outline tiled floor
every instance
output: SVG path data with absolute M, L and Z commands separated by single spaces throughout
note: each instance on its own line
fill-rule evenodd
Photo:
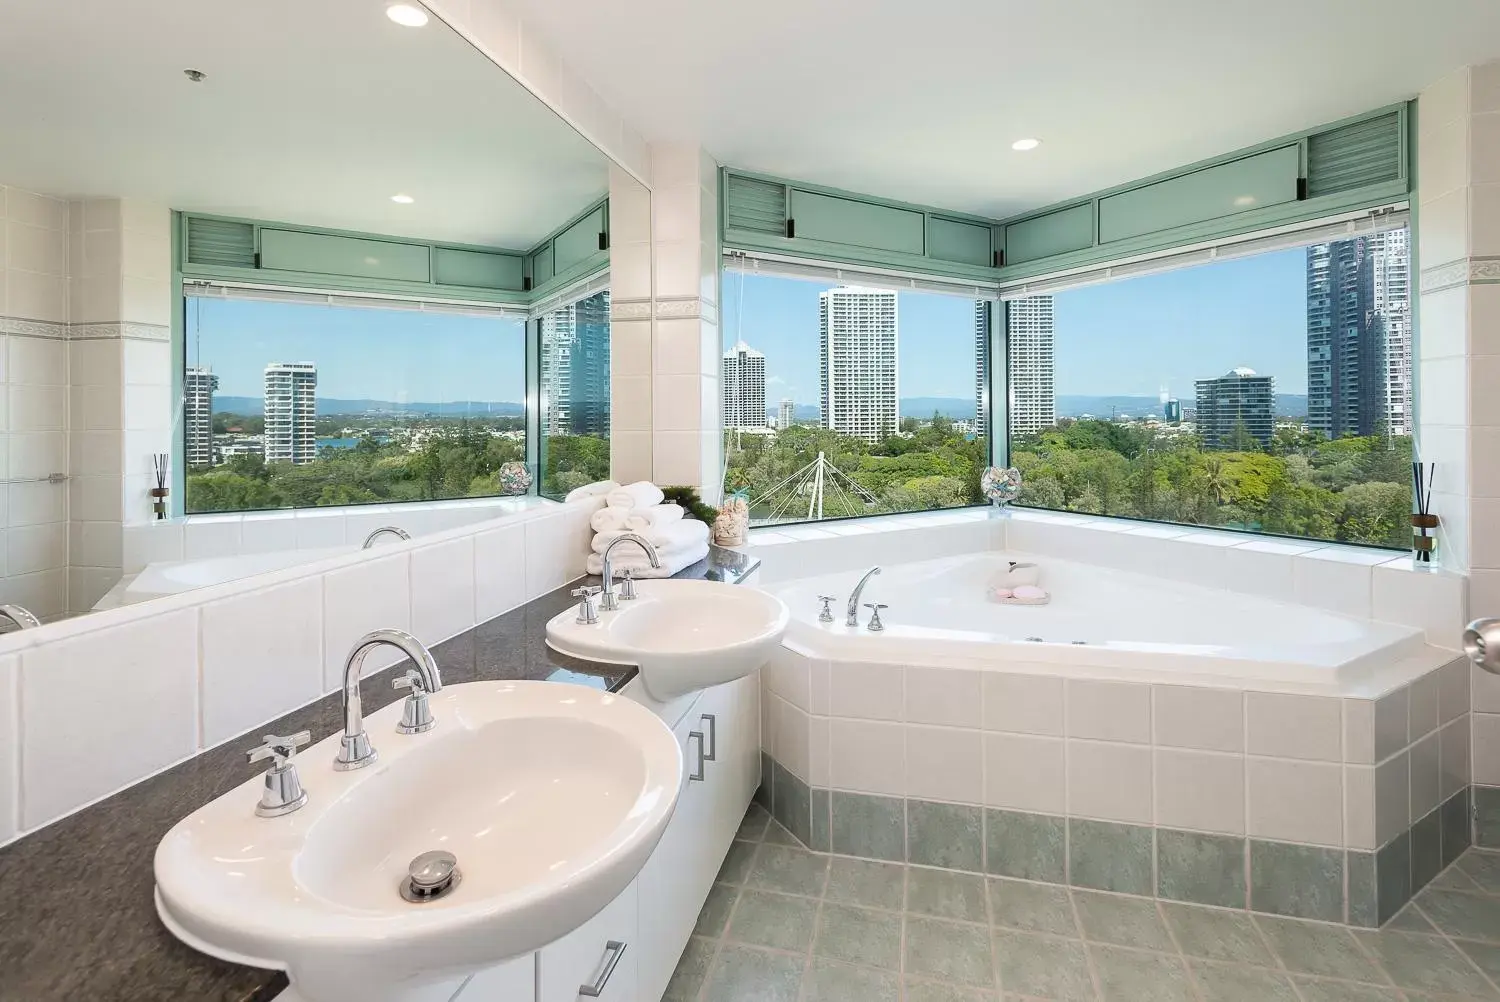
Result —
M 1442 1002 L 1500 999 L 1500 854 L 1470 850 L 1382 932 L 1352 931 L 1344 927 L 919 867 L 827 856 L 805 851 L 757 806 L 751 806 L 665 997 L 672 1002 L 958 1002 L 1044 999 L 1071 1002 Z

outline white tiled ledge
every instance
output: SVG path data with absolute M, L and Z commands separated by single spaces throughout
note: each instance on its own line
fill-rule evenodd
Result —
M 591 534 L 588 505 L 545 504 L 499 518 L 382 546 L 378 554 L 356 552 L 0 637 L 0 844 L 50 823 L 338 688 L 343 659 L 357 638 L 375 628 L 401 627 L 431 645 L 493 618 L 582 574 Z M 394 662 L 376 653 L 366 664 L 368 674 Z
M 316 549 L 362 542 L 372 530 L 393 524 L 418 537 L 468 524 L 554 506 L 556 502 L 536 497 L 493 497 L 470 499 L 191 515 L 167 520 L 127 524 L 123 531 L 123 574 L 135 574 L 151 562 L 203 559 L 301 549 Z
M 1017 551 L 1093 564 L 1315 607 L 1346 615 L 1421 628 L 1431 645 L 1457 650 L 1467 615 L 1466 576 L 1434 567 L 1415 565 L 1410 556 L 1388 550 L 1023 508 L 1009 508 L 1002 514 L 985 507 L 753 529 L 749 545 L 765 562 L 769 581 L 884 562 L 912 561 L 984 549 Z

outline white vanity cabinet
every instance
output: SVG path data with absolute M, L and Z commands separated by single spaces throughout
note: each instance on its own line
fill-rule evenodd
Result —
M 538 957 L 539 1002 L 636 1002 L 638 944 L 637 939 L 638 907 L 637 882 L 633 882 L 614 901 L 583 926 L 540 951 Z
M 529 954 L 478 973 L 468 980 L 454 998 L 454 1002 L 530 1002 L 535 1001 L 536 963 L 536 954 Z
M 641 946 L 638 964 L 641 1002 L 656 1002 L 661 999 L 754 791 L 759 777 L 759 676 L 754 675 L 704 691 L 674 730 L 683 749 L 688 777 L 676 810 L 658 846 L 637 879 L 640 905 L 639 938 Z
M 683 752 L 686 776 L 675 812 L 655 850 L 633 883 L 602 911 L 580 928 L 532 955 L 475 975 L 452 1002 L 660 1002 L 760 778 L 759 689 L 758 674 L 703 691 L 675 724 L 674 733 Z M 598 987 L 598 996 L 581 991 Z

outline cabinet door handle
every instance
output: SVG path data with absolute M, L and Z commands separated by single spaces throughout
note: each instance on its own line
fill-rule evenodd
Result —
M 716 750 L 717 746 L 716 731 L 716 716 L 711 714 L 704 714 L 700 717 L 707 725 L 707 750 L 703 757 L 707 761 L 716 761 Z
M 689 740 L 697 739 L 697 763 L 696 770 L 688 776 L 689 781 L 704 781 L 705 775 L 704 734 L 699 731 L 691 731 L 688 736 Z
M 626 942 L 610 940 L 606 943 L 605 955 L 608 959 L 601 973 L 592 985 L 586 984 L 579 986 L 579 996 L 594 998 L 600 997 L 604 991 L 627 946 Z

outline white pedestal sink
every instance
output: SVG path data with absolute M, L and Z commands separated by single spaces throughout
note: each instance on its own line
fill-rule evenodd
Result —
M 644 686 L 653 698 L 664 702 L 686 693 L 737 679 L 763 666 L 782 639 L 790 613 L 780 598 L 755 588 L 712 581 L 667 579 L 636 582 L 637 600 L 621 603 L 618 611 L 600 612 L 598 624 L 578 624 L 576 610 L 566 611 L 547 622 L 547 641 L 554 649 L 583 658 L 639 665 Z
M 628 699 L 579 686 L 523 681 L 470 683 L 445 687 L 430 698 L 437 728 L 421 734 L 398 735 L 399 701 L 365 719 L 380 759 L 367 769 L 334 771 L 338 734 L 304 751 L 296 758 L 308 804 L 294 813 L 268 820 L 254 814 L 263 783 L 259 776 L 193 813 L 167 833 L 155 855 L 158 913 L 172 933 L 203 952 L 231 961 L 287 971 L 298 996 L 311 1002 L 386 1001 L 423 998 L 425 988 L 538 949 L 583 924 L 622 891 L 644 865 L 676 807 L 683 761 L 673 734 L 656 715 Z M 424 903 L 410 903 L 398 892 L 413 858 L 432 849 L 454 854 L 462 879 L 448 894 Z

